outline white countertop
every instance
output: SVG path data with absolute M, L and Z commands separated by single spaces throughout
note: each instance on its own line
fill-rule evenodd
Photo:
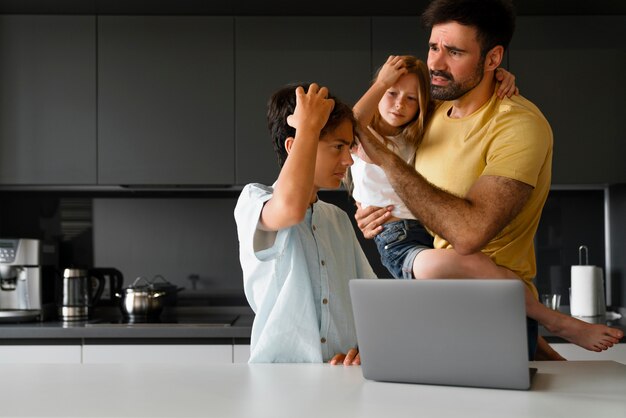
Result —
M 0 416 L 29 417 L 235 417 L 255 418 L 358 417 L 499 417 L 626 417 L 626 366 L 612 361 L 573 362 L 530 362 L 539 369 L 530 391 L 522 391 L 385 383 L 368 381 L 363 378 L 360 367 L 349 367 L 314 364 L 232 365 L 189 366 L 152 364 L 134 365 L 69 364 L 65 365 L 39 364 L 0 365 Z

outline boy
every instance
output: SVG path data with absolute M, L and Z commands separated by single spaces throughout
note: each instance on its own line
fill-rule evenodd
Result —
M 350 154 L 356 123 L 351 108 L 338 100 L 328 96 L 328 90 L 314 83 L 307 86 L 288 85 L 274 93 L 268 104 L 268 125 L 281 168 L 279 177 L 272 187 L 256 184 L 244 186 L 234 212 L 237 225 L 245 294 L 256 315 L 252 329 L 250 362 L 317 362 L 328 361 L 332 364 L 360 364 L 348 285 L 350 278 L 376 278 L 361 248 L 347 214 L 337 207 L 319 200 L 316 193 L 322 188 L 334 189 L 339 187 L 353 161 Z

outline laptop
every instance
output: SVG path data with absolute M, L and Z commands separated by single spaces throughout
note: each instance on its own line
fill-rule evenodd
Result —
M 349 283 L 363 374 L 366 379 L 379 381 L 525 390 L 529 388 L 536 369 L 529 368 L 523 282 L 517 280 L 495 279 L 449 279 L 427 280 L 363 279 L 352 279 Z

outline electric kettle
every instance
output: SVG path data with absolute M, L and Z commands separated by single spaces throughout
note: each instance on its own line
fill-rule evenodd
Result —
M 87 320 L 90 316 L 93 305 L 99 301 L 105 286 L 105 278 L 99 274 L 95 274 L 91 270 L 72 268 L 68 268 L 63 271 L 62 288 L 59 304 L 59 316 L 62 321 L 76 321 Z

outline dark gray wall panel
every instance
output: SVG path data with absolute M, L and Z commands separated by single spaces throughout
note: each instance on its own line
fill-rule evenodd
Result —
M 124 275 L 125 285 L 130 285 L 137 276 L 144 276 L 150 279 L 157 274 L 163 275 L 167 280 L 189 290 L 191 286 L 188 276 L 196 273 L 199 277 L 198 290 L 217 289 L 243 289 L 242 272 L 239 264 L 237 235 L 233 212 L 237 199 L 171 199 L 149 198 L 139 199 L 103 198 L 94 200 L 93 211 L 94 260 L 97 267 L 117 267 Z
M 96 154 L 95 17 L 83 16 L 0 16 L 0 184 L 95 184 L 96 166 Z
M 232 18 L 173 16 L 166 17 L 144 16 L 106 16 L 98 18 L 98 118 L 99 184 L 232 184 L 234 180 L 234 79 Z
M 510 69 L 516 76 L 522 94 L 538 105 L 552 126 L 554 137 L 553 183 L 584 184 L 626 182 L 626 171 L 623 164 L 623 157 L 626 153 L 623 124 L 623 99 L 626 95 L 626 74 L 623 70 L 626 66 L 626 16 L 559 17 L 520 17 L 517 21 L 517 28 L 510 49 Z
M 626 183 L 609 187 L 609 213 L 610 241 L 611 251 L 610 255 L 611 269 L 609 276 L 611 280 L 611 293 L 612 299 L 610 302 L 613 306 L 617 306 L 626 309 Z
M 369 86 L 371 61 L 370 46 L 370 19 L 347 17 L 281 17 L 247 18 L 243 17 L 236 20 L 236 145 L 237 185 L 251 182 L 272 183 L 279 172 L 275 154 L 267 131 L 266 116 L 266 105 L 269 97 L 275 90 L 290 82 L 315 82 L 327 86 L 333 94 L 352 105 Z
M 413 16 L 399 17 L 372 17 L 372 50 L 373 60 L 372 77 L 374 71 L 384 63 L 389 55 L 413 55 L 420 59 L 426 61 L 428 52 L 428 42 L 430 35 L 430 30 L 425 29 L 421 24 L 419 17 Z

